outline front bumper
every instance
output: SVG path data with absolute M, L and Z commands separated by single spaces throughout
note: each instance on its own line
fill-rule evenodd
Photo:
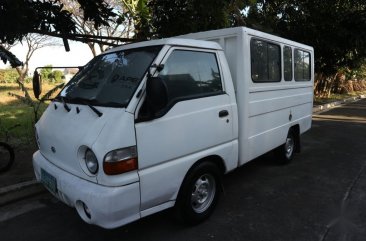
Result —
M 125 186 L 115 187 L 102 186 L 85 180 L 71 174 L 57 167 L 45 159 L 39 151 L 36 151 L 33 156 L 33 165 L 36 177 L 39 182 L 41 181 L 41 168 L 56 179 L 57 187 L 57 192 L 52 194 L 68 205 L 75 208 L 82 219 L 89 224 L 94 224 L 106 228 L 113 228 L 118 227 L 136 220 L 140 218 L 140 201 L 139 182 L 133 183 Z M 90 215 L 87 215 L 83 204 L 85 204 L 88 208 Z

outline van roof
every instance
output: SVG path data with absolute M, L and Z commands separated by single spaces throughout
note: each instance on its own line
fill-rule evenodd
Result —
M 196 47 L 209 49 L 222 50 L 221 46 L 217 43 L 211 41 L 197 40 L 182 38 L 176 38 L 172 37 L 174 38 L 169 38 L 154 40 L 140 42 L 122 45 L 111 49 L 105 52 L 106 53 L 118 51 L 128 49 L 143 47 L 149 46 L 160 45 L 182 46 L 187 47 Z
M 252 36 L 256 37 L 260 37 L 268 40 L 282 43 L 287 44 L 306 49 L 313 50 L 313 47 L 310 46 L 302 43 L 296 42 L 292 40 L 284 38 L 280 36 L 264 32 L 249 28 L 245 27 L 232 27 L 234 28 L 229 28 L 213 30 L 199 32 L 191 33 L 186 34 L 178 36 L 178 38 L 195 39 L 206 39 L 204 40 L 212 39 L 216 39 L 221 37 L 225 37 L 238 35 L 242 35 L 245 33 Z

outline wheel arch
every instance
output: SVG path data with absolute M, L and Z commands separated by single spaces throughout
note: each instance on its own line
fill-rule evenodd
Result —
M 227 169 L 223 158 L 218 155 L 212 155 L 205 157 L 198 160 L 193 164 L 187 172 L 185 178 L 189 172 L 195 167 L 200 164 L 204 162 L 210 162 L 216 165 L 219 169 L 222 174 L 226 173 L 226 171 Z
M 222 175 L 225 173 L 226 173 L 226 166 L 223 158 L 218 155 L 211 155 L 202 158 L 198 160 L 189 168 L 184 177 L 180 185 L 177 196 L 177 200 L 179 198 L 182 188 L 187 179 L 187 177 L 194 168 L 202 163 L 207 162 L 208 162 L 212 163 L 216 165 L 220 171 Z

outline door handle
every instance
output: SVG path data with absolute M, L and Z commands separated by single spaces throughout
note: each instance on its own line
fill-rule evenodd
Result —
M 221 118 L 229 115 L 229 112 L 227 110 L 223 110 L 219 112 L 219 117 Z

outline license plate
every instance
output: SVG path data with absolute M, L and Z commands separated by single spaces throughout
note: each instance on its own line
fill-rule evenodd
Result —
M 45 171 L 46 170 L 41 169 L 41 181 L 48 190 L 56 194 L 57 192 L 57 183 L 56 178 L 52 176 L 52 175 Z

